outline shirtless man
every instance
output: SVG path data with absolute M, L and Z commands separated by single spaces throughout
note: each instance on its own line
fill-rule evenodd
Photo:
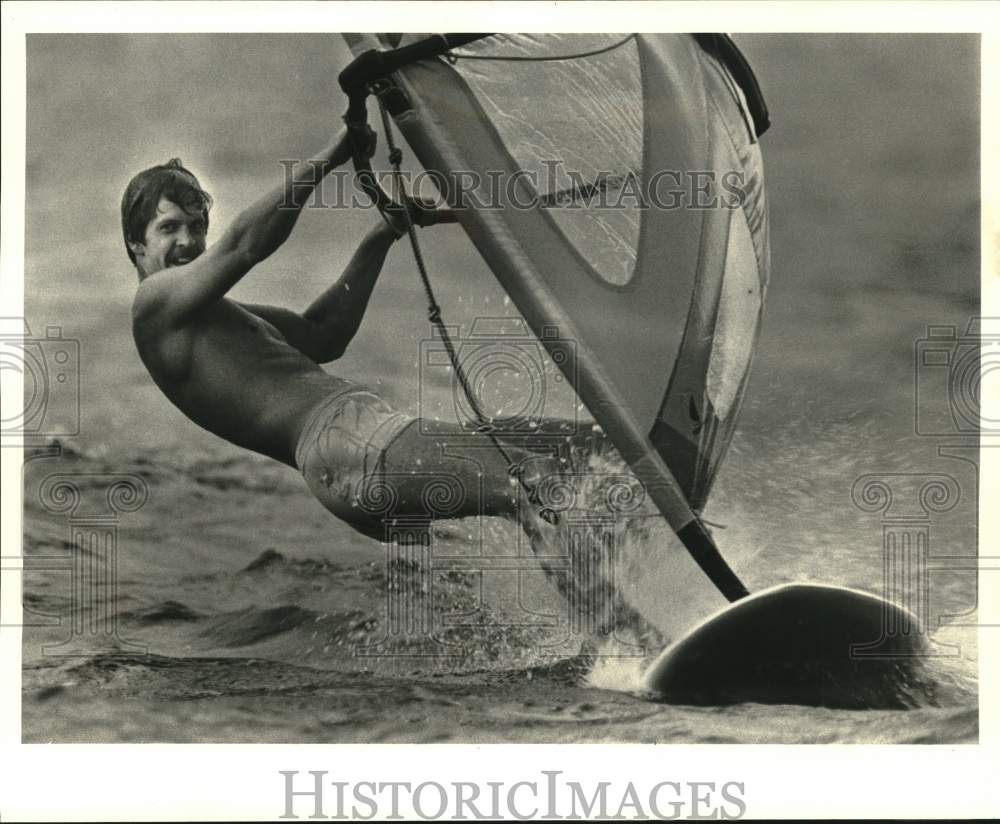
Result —
M 301 313 L 273 306 L 242 304 L 225 296 L 252 268 L 275 252 L 289 236 L 305 203 L 324 176 L 351 158 L 346 135 L 342 133 L 312 160 L 297 163 L 284 182 L 237 217 L 212 246 L 206 246 L 211 198 L 177 159 L 141 172 L 128 185 L 121 205 L 124 242 L 141 281 L 133 304 L 133 334 L 141 358 L 160 390 L 193 422 L 228 441 L 300 469 L 311 491 L 328 510 L 366 535 L 384 538 L 383 515 L 363 502 L 366 485 L 391 477 L 396 515 L 424 515 L 423 479 L 406 482 L 415 465 L 430 473 L 441 464 L 443 443 L 449 434 L 462 434 L 448 446 L 452 455 L 465 449 L 470 461 L 448 461 L 447 470 L 465 491 L 482 489 L 481 495 L 466 494 L 447 517 L 516 514 L 518 493 L 499 452 L 457 425 L 440 424 L 441 438 L 432 437 L 369 390 L 325 372 L 320 365 L 341 358 L 358 329 L 388 251 L 403 232 L 382 221 L 364 237 L 342 276 Z M 451 212 L 438 211 L 421 225 L 455 220 Z M 518 460 L 537 455 L 511 446 L 508 452 Z

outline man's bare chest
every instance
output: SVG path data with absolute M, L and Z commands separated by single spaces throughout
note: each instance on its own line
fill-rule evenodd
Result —
M 157 382 L 183 380 L 194 372 L 232 370 L 242 364 L 249 364 L 268 353 L 272 354 L 291 348 L 276 326 L 226 299 L 205 310 L 185 325 L 161 334 L 137 335 L 136 340 L 140 355 Z

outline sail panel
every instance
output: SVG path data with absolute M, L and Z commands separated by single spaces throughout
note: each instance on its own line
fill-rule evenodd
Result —
M 556 224 L 597 275 L 614 285 L 627 285 L 635 272 L 642 201 L 635 195 L 642 168 L 643 132 L 643 100 L 638 50 L 635 40 L 621 35 L 517 35 L 504 34 L 458 49 L 455 67 L 498 132 L 532 194 L 548 209 Z
M 409 65 L 394 76 L 409 104 L 395 119 L 423 166 L 447 177 L 473 172 L 481 178 L 475 186 L 450 188 L 449 195 L 468 234 L 542 342 L 553 352 L 585 403 L 629 460 L 655 484 L 662 474 L 650 454 L 654 449 L 682 490 L 691 508 L 703 506 L 733 432 L 758 329 L 766 281 L 766 233 L 749 231 L 767 220 L 761 204 L 751 213 L 738 205 L 697 202 L 692 180 L 709 175 L 717 184 L 726 172 L 744 173 L 747 167 L 719 115 L 718 65 L 687 35 L 499 35 L 457 50 L 455 63 L 439 58 Z M 550 164 L 571 165 L 585 183 L 616 175 L 635 177 L 648 202 L 603 210 L 576 193 L 560 205 L 551 198 L 565 188 L 544 174 Z M 517 192 L 530 200 L 495 208 L 495 180 L 517 180 Z M 347 39 L 356 53 L 388 43 L 363 34 Z M 648 203 L 654 181 L 668 181 L 667 202 Z M 747 186 L 763 185 L 752 174 Z

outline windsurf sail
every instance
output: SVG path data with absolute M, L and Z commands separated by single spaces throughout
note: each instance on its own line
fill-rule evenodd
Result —
M 697 516 L 708 497 L 735 428 L 763 310 L 769 265 L 761 180 L 716 107 L 737 105 L 754 144 L 768 117 L 750 71 L 730 40 L 719 35 L 544 34 L 450 36 L 346 34 L 346 40 L 358 59 L 340 80 L 346 91 L 358 87 L 358 76 L 382 59 L 382 78 L 366 87 L 379 95 L 423 167 L 431 172 L 481 255 L 696 560 L 731 601 L 747 592 L 721 558 Z M 352 97 L 355 118 L 364 104 Z M 405 52 L 420 59 L 391 59 Z

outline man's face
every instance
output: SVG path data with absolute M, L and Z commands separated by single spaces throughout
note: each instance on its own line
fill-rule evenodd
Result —
M 159 202 L 156 216 L 147 224 L 144 242 L 132 244 L 131 248 L 142 276 L 147 276 L 167 267 L 182 265 L 195 259 L 204 252 L 206 244 L 206 223 L 202 214 L 186 212 L 183 208 L 164 197 Z

